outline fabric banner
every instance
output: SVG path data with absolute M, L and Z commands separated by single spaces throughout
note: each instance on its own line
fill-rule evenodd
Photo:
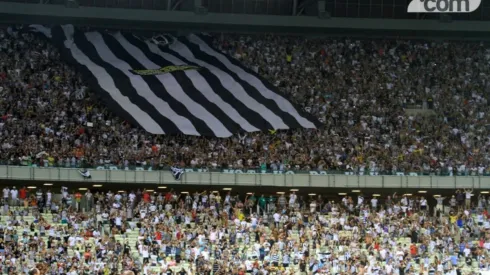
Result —
M 76 66 L 92 89 L 100 95 L 110 109 L 123 118 L 154 134 L 180 134 L 200 136 L 227 137 L 239 132 L 250 132 L 297 128 L 316 128 L 321 125 L 314 117 L 303 112 L 278 92 L 277 88 L 261 78 L 254 72 L 244 67 L 236 60 L 216 50 L 206 42 L 206 38 L 193 34 L 183 37 L 164 36 L 155 38 L 143 38 L 129 33 L 100 31 L 82 31 L 69 24 L 50 28 L 39 25 L 31 25 L 30 29 L 45 35 L 61 50 L 63 58 Z

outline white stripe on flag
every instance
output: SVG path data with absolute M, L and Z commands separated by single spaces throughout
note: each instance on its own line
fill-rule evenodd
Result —
M 224 113 L 228 115 L 234 121 L 241 126 L 241 128 L 248 132 L 255 132 L 260 130 L 252 125 L 244 118 L 228 103 L 215 93 L 204 77 L 197 71 L 193 70 L 186 70 L 185 73 L 191 81 L 196 89 L 200 91 L 209 101 L 215 103 L 218 107 L 222 109 Z M 175 65 L 189 65 L 173 55 L 161 51 L 158 46 L 152 43 L 145 41 L 151 52 L 155 54 L 160 56 L 169 62 Z
M 29 26 L 34 29 L 36 31 L 42 33 L 47 37 L 51 39 L 52 38 L 51 29 L 41 25 L 34 24 Z
M 210 47 L 196 35 L 192 34 L 189 37 L 189 41 L 199 46 L 200 49 L 207 54 L 216 58 L 227 68 L 234 73 L 243 80 L 247 82 L 252 86 L 256 88 L 264 97 L 275 101 L 281 110 L 288 113 L 294 117 L 302 127 L 307 128 L 317 128 L 314 124 L 300 115 L 291 103 L 278 94 L 274 92 L 269 90 L 257 77 L 253 75 L 248 73 L 241 68 L 233 64 L 222 54 L 214 50 Z
M 128 77 L 135 91 L 149 103 L 154 106 L 157 111 L 177 125 L 182 132 L 187 135 L 194 135 L 199 136 L 199 133 L 188 119 L 177 114 L 170 106 L 167 102 L 156 96 L 146 82 L 141 76 L 132 74 L 129 70 L 133 69 L 128 63 L 116 57 L 104 42 L 101 34 L 97 32 L 84 33 L 90 43 L 94 45 L 97 52 L 103 61 L 109 63 Z
M 87 67 L 87 68 L 97 80 L 101 88 L 108 92 L 114 101 L 116 102 L 127 112 L 147 131 L 154 134 L 166 134 L 163 130 L 147 113 L 143 111 L 136 105 L 131 102 L 128 97 L 124 96 L 116 86 L 112 77 L 108 74 L 106 70 L 94 63 L 73 43 L 65 43 L 65 45 L 69 44 L 70 47 L 67 47 L 70 51 L 73 58 L 79 63 Z M 66 32 L 65 28 L 62 29 Z
M 165 88 L 169 95 L 184 105 L 192 115 L 206 123 L 217 137 L 227 137 L 232 136 L 232 133 L 223 125 L 224 124 L 208 111 L 201 105 L 197 103 L 184 92 L 181 86 L 171 73 L 161 74 L 155 76 Z M 158 69 L 161 67 L 152 61 L 137 47 L 130 43 L 119 33 L 112 35 L 129 54 L 133 57 L 142 65 L 147 69 Z M 176 123 L 177 127 L 182 128 L 182 126 Z
M 191 62 L 195 63 L 202 67 L 206 68 L 219 79 L 223 87 L 227 89 L 236 99 L 240 101 L 246 106 L 260 115 L 274 127 L 274 129 L 289 129 L 289 128 L 280 117 L 275 114 L 269 109 L 262 104 L 258 102 L 252 97 L 247 94 L 242 86 L 227 73 L 214 66 L 196 58 L 186 45 L 177 40 L 168 46 L 172 50 L 176 52 Z

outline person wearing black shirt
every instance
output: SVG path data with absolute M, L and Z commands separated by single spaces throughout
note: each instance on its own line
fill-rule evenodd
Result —
M 126 242 L 123 247 L 123 254 L 125 255 L 129 255 L 130 251 L 130 247 L 128 243 L 129 242 Z
M 299 264 L 300 273 L 301 272 L 306 272 L 306 268 L 307 268 L 305 261 L 302 259 Z
M 471 257 L 467 257 L 466 256 L 465 261 L 468 266 L 471 266 L 472 264 L 472 258 Z
M 414 243 L 418 243 L 418 234 L 416 230 L 417 229 L 412 229 L 411 234 L 411 242 Z
M 181 261 L 181 257 L 182 249 L 179 247 L 175 247 L 175 260 L 178 265 Z
M 399 275 L 405 275 L 406 263 L 405 261 L 402 261 L 399 266 Z
M 218 262 L 216 260 L 213 264 L 213 273 L 215 274 L 219 271 L 220 267 Z
M 432 96 L 429 96 L 427 99 L 427 101 L 428 109 L 432 109 L 434 108 L 434 104 Z

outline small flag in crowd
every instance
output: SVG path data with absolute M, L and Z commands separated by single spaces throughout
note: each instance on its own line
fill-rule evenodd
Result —
M 89 171 L 85 169 L 86 170 L 79 170 L 79 172 L 82 176 L 83 177 L 87 179 L 90 179 L 91 177 L 91 175 Z
M 170 168 L 175 180 L 180 180 L 181 177 L 184 173 L 184 169 L 183 169 L 176 167 L 172 167 Z

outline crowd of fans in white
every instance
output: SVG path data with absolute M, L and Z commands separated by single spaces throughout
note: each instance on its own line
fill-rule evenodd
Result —
M 94 99 L 76 72 L 60 60 L 58 52 L 46 42 L 28 33 L 18 33 L 10 28 L 0 30 L 0 151 L 4 161 L 11 164 L 72 166 L 110 164 L 123 166 L 142 165 L 157 167 L 169 166 L 177 159 L 183 167 L 232 168 L 255 168 L 307 170 L 336 170 L 358 172 L 373 171 L 377 173 L 414 172 L 448 174 L 487 174 L 489 169 L 488 138 L 489 115 L 487 111 L 489 88 L 489 67 L 490 53 L 485 45 L 477 43 L 397 40 L 313 39 L 268 35 L 215 35 L 214 45 L 220 50 L 235 57 L 270 81 L 307 111 L 317 116 L 326 126 L 319 130 L 296 130 L 285 132 L 239 135 L 226 139 L 201 138 L 188 136 L 152 136 L 116 117 Z M 431 117 L 407 114 L 404 110 L 415 105 L 430 110 Z
M 207 191 L 191 194 L 187 193 L 143 191 L 117 192 L 71 192 L 64 187 L 59 195 L 48 190 L 5 187 L 2 192 L 3 205 L 0 226 L 0 266 L 2 274 L 28 274 L 35 265 L 40 274 L 66 274 L 70 275 L 93 274 L 121 274 L 123 270 L 145 275 L 156 274 L 348 274 L 370 275 L 439 274 L 475 274 L 490 270 L 490 215 L 488 211 L 490 199 L 482 195 L 474 196 L 473 190 L 458 190 L 452 198 L 401 195 L 395 194 L 385 197 L 365 196 L 361 193 L 344 196 L 337 203 L 312 194 L 307 199 L 293 192 L 272 196 L 249 194 L 243 196 L 226 191 Z

